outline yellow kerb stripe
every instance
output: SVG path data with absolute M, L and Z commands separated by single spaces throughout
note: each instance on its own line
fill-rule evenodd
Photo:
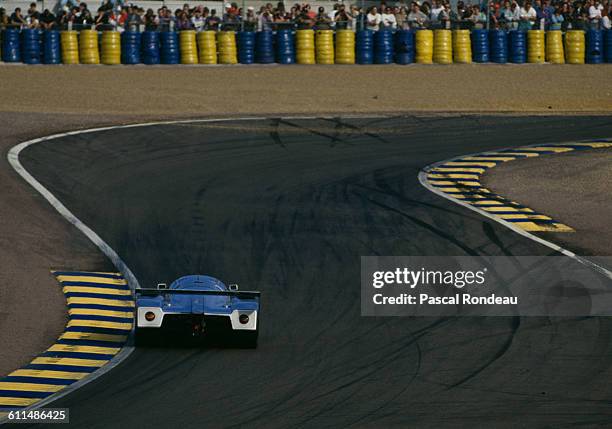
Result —
M 96 304 L 112 306 L 119 307 L 134 307 L 134 301 L 128 300 L 117 300 L 100 298 L 78 297 L 69 297 L 67 300 L 68 304 Z
M 95 341 L 101 341 L 124 342 L 127 340 L 127 336 L 123 335 L 114 335 L 97 333 L 79 332 L 66 332 L 60 336 L 60 339 L 90 340 Z
M 55 344 L 47 350 L 52 352 L 56 351 L 59 352 L 75 352 L 84 353 L 105 354 L 109 354 L 113 355 L 119 352 L 120 348 L 109 347 L 91 346 L 70 345 L 64 344 Z
M 69 327 L 80 326 L 91 327 L 95 327 L 115 329 L 130 330 L 133 324 L 129 323 L 124 323 L 103 321 L 91 320 L 70 320 L 67 325 Z
M 66 293 L 74 292 L 75 293 L 88 293 L 110 295 L 114 295 L 127 296 L 131 295 L 131 291 L 127 290 L 107 288 L 86 287 L 78 286 L 67 286 L 63 288 L 63 292 Z
M 90 373 L 73 372 L 59 371 L 47 370 L 25 369 L 19 369 L 9 374 L 9 376 L 37 377 L 43 378 L 66 379 L 74 380 L 78 380 L 88 375 Z
M 94 309 L 84 308 L 73 308 L 69 310 L 69 315 L 96 315 L 113 317 L 130 318 L 134 316 L 134 312 L 125 312 L 109 310 Z
M 454 166 L 475 165 L 490 168 L 496 166 L 496 163 L 492 162 L 472 161 L 466 160 L 462 160 L 460 161 L 454 161 L 448 162 L 443 165 L 448 166 Z
M 526 151 L 545 152 L 549 152 L 551 151 L 556 153 L 560 153 L 572 151 L 574 150 L 573 148 L 561 147 L 527 147 L 525 148 L 520 148 L 521 151 Z
M 118 285 L 126 285 L 127 283 L 125 279 L 119 279 L 102 277 L 80 276 L 74 276 L 59 275 L 57 278 L 59 282 L 84 282 L 105 284 Z
M 56 392 L 63 389 L 64 385 L 37 384 L 33 383 L 6 382 L 0 382 L 0 390 L 26 391 L 47 392 Z
M 32 362 L 32 364 L 39 364 L 62 365 L 82 366 L 89 367 L 100 367 L 107 363 L 107 360 L 102 360 L 80 359 L 75 358 L 53 357 L 36 357 Z
M 6 397 L 0 396 L 0 406 L 28 406 L 40 401 L 43 398 L 22 398 Z

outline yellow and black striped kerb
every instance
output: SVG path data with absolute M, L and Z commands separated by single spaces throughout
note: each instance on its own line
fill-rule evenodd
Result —
M 485 171 L 501 163 L 523 158 L 597 148 L 612 148 L 612 142 L 608 140 L 595 141 L 565 144 L 549 144 L 523 147 L 483 153 L 455 159 L 435 166 L 427 170 L 427 180 L 429 184 L 454 199 L 474 206 L 515 225 L 527 231 L 573 232 L 572 228 L 530 208 L 496 194 L 481 185 L 481 177 Z
M 53 273 L 60 283 L 67 300 L 69 320 L 64 332 L 52 346 L 31 361 L 29 365 L 15 371 L 0 380 L 0 418 L 12 410 L 26 408 L 39 402 L 76 382 L 85 378 L 108 363 L 124 346 L 132 328 L 134 313 L 134 301 L 132 293 L 125 279 L 119 273 L 54 271 Z

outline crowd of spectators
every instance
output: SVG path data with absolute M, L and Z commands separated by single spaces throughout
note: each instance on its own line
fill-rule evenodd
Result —
M 134 4 L 124 4 L 116 0 L 106 0 L 93 14 L 85 2 L 75 5 L 69 0 L 61 0 L 54 13 L 48 9 L 39 13 L 36 3 L 32 3 L 26 13 L 17 7 L 11 15 L 0 7 L 0 28 L 10 26 L 47 29 L 85 28 L 126 30 L 150 30 L 167 31 L 193 29 L 197 31 L 226 29 L 251 31 L 274 30 L 284 28 L 351 29 L 355 30 L 368 29 L 374 31 L 385 30 L 431 28 L 463 29 L 496 28 L 511 30 L 524 30 L 611 29 L 612 0 L 492 0 L 483 4 L 472 4 L 459 0 L 455 8 L 451 6 L 448 0 L 415 0 L 408 4 L 402 2 L 387 4 L 385 0 L 379 5 L 365 9 L 355 4 L 349 6 L 338 2 L 327 12 L 324 7 L 313 7 L 307 3 L 297 3 L 287 8 L 283 1 L 275 5 L 269 3 L 255 10 L 251 5 L 244 10 L 235 3 L 220 3 L 223 12 L 201 6 L 191 7 L 187 4 L 174 11 L 164 6 L 156 10 L 150 9 L 146 10 Z

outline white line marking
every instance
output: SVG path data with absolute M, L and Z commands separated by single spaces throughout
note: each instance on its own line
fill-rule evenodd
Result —
M 448 162 L 455 161 L 466 157 L 487 155 L 489 153 L 502 151 L 508 149 L 518 149 L 514 147 L 509 148 L 494 150 L 463 155 L 428 165 L 419 172 L 418 178 L 421 185 L 430 191 L 444 198 L 478 213 L 504 226 L 517 233 L 538 243 L 548 247 L 589 267 L 612 279 L 612 271 L 583 257 L 577 255 L 569 250 L 551 242 L 543 239 L 501 218 L 478 207 L 455 198 L 441 191 L 429 183 L 427 176 L 431 169 Z M 519 148 L 540 146 L 543 144 L 532 144 L 534 145 L 522 146 Z M 565 143 L 558 143 L 559 145 L 576 143 L 578 142 L 567 142 Z M 592 142 L 592 140 L 587 140 L 587 142 Z

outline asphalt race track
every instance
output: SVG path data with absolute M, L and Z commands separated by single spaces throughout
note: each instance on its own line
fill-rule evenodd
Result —
M 145 288 L 190 273 L 208 273 L 246 289 L 262 290 L 262 330 L 257 351 L 210 347 L 141 348 L 115 370 L 54 403 L 53 407 L 70 407 L 71 427 L 96 428 L 123 427 L 281 427 L 572 427 L 578 425 L 608 425 L 612 416 L 612 320 L 605 318 L 560 319 L 534 318 L 368 318 L 360 316 L 360 255 L 543 255 L 550 250 L 425 190 L 418 182 L 417 173 L 427 164 L 468 153 L 519 145 L 612 136 L 612 121 L 605 117 L 421 117 L 237 121 L 128 128 L 74 136 L 32 146 L 21 154 L 24 166 L 120 254 Z

